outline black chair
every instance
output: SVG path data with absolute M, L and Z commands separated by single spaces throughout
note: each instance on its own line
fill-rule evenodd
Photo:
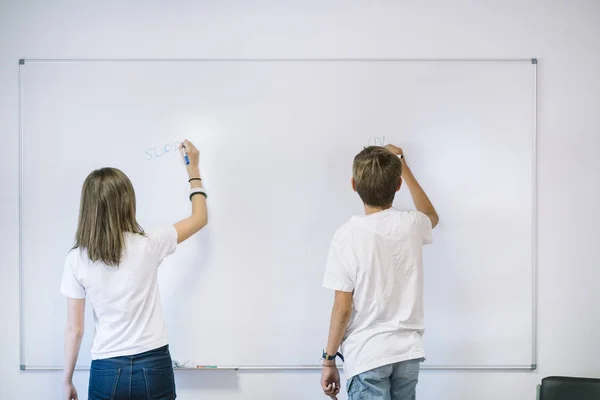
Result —
M 539 400 L 600 400 L 600 379 L 572 377 L 551 376 L 543 379 L 539 388 Z

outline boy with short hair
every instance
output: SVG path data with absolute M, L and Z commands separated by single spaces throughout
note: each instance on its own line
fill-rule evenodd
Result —
M 424 330 L 422 246 L 432 242 L 432 229 L 438 224 L 438 214 L 406 163 L 401 149 L 392 145 L 384 147 L 373 146 L 365 148 L 354 158 L 352 186 L 364 203 L 365 215 L 353 217 L 336 232 L 332 241 L 327 262 L 323 286 L 336 291 L 331 318 L 328 344 L 323 353 L 322 390 L 334 400 L 340 389 L 340 379 L 335 360 L 340 343 L 345 357 L 344 368 L 348 380 L 346 387 L 349 399 L 415 400 L 420 363 L 425 357 L 422 338 Z M 404 178 L 418 211 L 402 211 L 392 208 L 395 194 L 400 188 Z

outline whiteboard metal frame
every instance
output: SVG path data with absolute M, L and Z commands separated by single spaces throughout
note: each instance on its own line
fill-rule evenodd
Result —
M 192 368 L 194 367 L 175 367 L 174 371 L 213 371 L 218 370 L 241 371 L 269 371 L 304 370 L 322 370 L 322 365 L 314 365 L 238 365 L 240 366 L 231 365 L 204 367 Z M 424 370 L 440 371 L 444 370 L 461 371 L 533 371 L 532 366 L 524 365 L 496 365 L 492 366 L 474 365 L 457 366 L 433 365 L 422 365 L 419 369 Z M 40 371 L 63 370 L 63 367 L 57 366 L 26 366 L 21 370 L 35 370 Z M 89 371 L 90 367 L 83 367 L 79 366 L 74 369 L 80 371 Z M 339 369 L 343 370 L 343 365 L 339 365 Z
M 537 142 L 538 138 L 537 117 L 537 70 L 538 60 L 532 57 L 533 71 L 533 124 L 532 179 L 533 183 L 532 188 L 532 357 L 531 370 L 537 369 L 538 355 L 538 188 L 537 165 Z
M 18 250 L 19 264 L 19 357 L 21 370 L 23 370 L 25 365 L 24 328 L 24 319 L 23 292 L 24 275 L 23 264 L 23 224 L 22 220 L 23 210 L 23 169 L 22 165 L 23 161 L 22 139 L 23 135 L 23 70 L 24 60 L 19 60 L 19 79 L 18 83 L 19 91 L 18 127 L 19 131 L 18 144 L 19 151 L 18 176 L 18 216 L 19 238 Z
M 223 62 L 234 63 L 242 62 L 263 63 L 296 63 L 300 62 L 313 63 L 344 63 L 348 62 L 367 63 L 475 63 L 522 63 L 537 64 L 537 58 L 370 58 L 335 57 L 331 58 L 170 58 L 166 59 L 160 58 L 52 58 L 34 58 L 20 59 L 18 64 L 23 65 L 27 63 L 207 63 L 214 62 L 219 63 Z
M 353 58 L 175 58 L 171 59 L 151 58 L 91 58 L 87 59 L 77 58 L 28 58 L 19 60 L 19 91 L 18 134 L 19 154 L 18 177 L 18 205 L 19 245 L 18 251 L 19 259 L 19 357 L 21 370 L 63 370 L 61 366 L 45 366 L 25 365 L 23 286 L 24 284 L 23 255 L 23 142 L 23 66 L 27 63 L 225 63 L 249 62 L 254 63 L 417 63 L 528 63 L 533 65 L 532 177 L 532 305 L 532 359 L 530 365 L 422 365 L 421 370 L 483 371 L 532 371 L 537 369 L 538 355 L 538 190 L 537 167 L 537 72 L 538 58 L 368 58 Z M 250 371 L 316 370 L 321 370 L 321 365 L 232 365 L 207 368 L 174 368 L 178 371 L 205 371 L 209 370 Z M 90 367 L 77 367 L 74 369 L 86 371 Z

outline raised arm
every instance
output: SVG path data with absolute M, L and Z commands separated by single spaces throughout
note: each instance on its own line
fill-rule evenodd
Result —
M 428 197 L 418 182 L 407 163 L 402 149 L 393 145 L 387 145 L 386 148 L 396 155 L 401 156 L 402 166 L 402 177 L 410 192 L 414 203 L 417 210 L 422 212 L 428 216 L 431 220 L 432 228 L 435 228 L 439 221 L 439 217 L 436 211 Z
M 188 217 L 174 224 L 178 238 L 177 242 L 180 243 L 186 240 L 208 224 L 208 216 L 206 198 L 203 194 L 195 194 L 191 200 L 191 215 Z M 189 164 L 186 167 L 190 183 L 190 189 L 203 188 L 199 165 L 199 153 L 195 146 L 186 139 L 180 146 L 180 152 L 185 152 L 189 160 Z

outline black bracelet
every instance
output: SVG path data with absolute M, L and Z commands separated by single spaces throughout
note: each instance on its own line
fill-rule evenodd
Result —
M 190 183 L 195 180 L 202 181 L 202 179 L 200 178 L 191 178 L 187 181 Z
M 194 195 L 199 194 L 203 195 L 205 198 L 206 200 L 207 198 L 207 194 L 203 192 L 193 192 L 195 193 L 191 193 L 189 197 L 190 201 L 191 201 Z

